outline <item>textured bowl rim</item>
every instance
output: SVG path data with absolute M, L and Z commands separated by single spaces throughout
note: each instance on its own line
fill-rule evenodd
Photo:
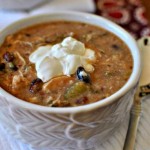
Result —
M 35 19 L 44 18 L 45 16 L 49 17 L 56 16 L 64 17 L 63 16 L 70 18 L 74 17 L 78 20 L 75 21 L 82 21 L 82 19 L 84 19 L 89 23 L 93 24 L 98 23 L 96 22 L 101 23 L 102 27 L 106 29 L 107 30 L 109 30 L 115 34 L 125 42 L 129 48 L 131 52 L 133 59 L 134 64 L 133 67 L 133 71 L 129 79 L 123 87 L 115 93 L 108 97 L 103 100 L 98 101 L 91 104 L 83 105 L 84 106 L 68 107 L 54 107 L 56 108 L 50 107 L 42 106 L 30 103 L 22 100 L 10 94 L 0 87 L 0 95 L 1 95 L 6 98 L 9 102 L 19 106 L 26 109 L 42 112 L 57 113 L 76 113 L 89 111 L 95 109 L 102 107 L 104 107 L 114 102 L 124 95 L 130 90 L 135 87 L 139 80 L 139 79 L 141 72 L 141 59 L 139 50 L 137 46 L 136 42 L 130 34 L 121 27 L 114 23 L 102 17 L 92 14 L 80 12 L 70 11 L 58 11 L 56 12 L 52 12 L 50 13 L 33 16 L 23 19 L 20 20 L 13 23 L 1 31 L 0 38 L 1 40 L 2 36 L 1 35 L 7 31 L 12 29 L 12 27 L 19 26 L 20 24 L 23 25 L 23 23 L 28 22 Z M 80 18 L 79 20 L 76 18 Z M 98 26 L 100 25 L 96 24 Z

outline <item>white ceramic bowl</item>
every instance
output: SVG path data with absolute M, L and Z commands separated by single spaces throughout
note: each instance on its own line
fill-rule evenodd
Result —
M 17 22 L 12 24 L 2 31 L 0 35 L 0 44 L 2 44 L 6 36 L 15 32 L 23 28 L 34 24 L 52 21 L 55 20 L 61 20 L 78 21 L 87 23 L 102 27 L 113 33 L 122 39 L 128 46 L 132 54 L 134 63 L 133 71 L 130 78 L 124 86 L 118 91 L 116 93 L 105 99 L 92 104 L 82 106 L 66 108 L 52 108 L 40 106 L 23 101 L 13 96 L 5 91 L 4 89 L 0 88 L 0 107 L 1 105 L 0 114 L 0 120 L 3 125 L 8 131 L 16 137 L 31 145 L 39 148 L 43 147 L 68 149 L 91 148 L 98 142 L 102 142 L 107 139 L 112 132 L 117 128 L 129 113 L 133 102 L 133 96 L 139 80 L 141 70 L 140 55 L 135 41 L 127 32 L 117 25 L 105 19 L 98 16 L 85 13 L 70 12 L 66 12 L 55 12 L 54 13 L 36 16 L 21 20 Z

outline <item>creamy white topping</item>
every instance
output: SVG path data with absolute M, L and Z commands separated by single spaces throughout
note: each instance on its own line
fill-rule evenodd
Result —
M 92 72 L 94 70 L 94 66 L 93 68 L 92 64 L 95 59 L 95 53 L 93 50 L 85 48 L 85 44 L 71 37 L 67 37 L 60 43 L 56 44 L 52 46 L 51 45 L 43 46 L 40 47 L 33 52 L 29 57 L 30 62 L 35 63 L 35 65 L 37 73 L 37 77 L 41 79 L 44 82 L 46 82 L 52 78 L 61 75 L 69 75 L 74 74 L 79 66 L 83 66 L 84 67 L 86 71 Z

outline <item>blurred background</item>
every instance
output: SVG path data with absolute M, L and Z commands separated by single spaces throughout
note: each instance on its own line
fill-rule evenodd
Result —
M 47 13 L 52 11 L 63 10 L 73 10 L 87 12 L 96 14 L 102 16 L 111 20 L 115 22 L 120 25 L 128 31 L 137 39 L 145 35 L 149 35 L 150 34 L 150 30 L 148 20 L 150 20 L 150 11 L 148 11 L 150 8 L 150 1 L 148 0 L 0 0 L 0 18 L 1 20 L 0 25 L 0 29 L 1 29 L 8 25 L 12 22 L 27 16 L 39 14 L 43 13 Z

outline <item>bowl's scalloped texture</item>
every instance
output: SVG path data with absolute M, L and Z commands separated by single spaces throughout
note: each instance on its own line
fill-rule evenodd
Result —
M 55 114 L 40 112 L 23 108 L 20 107 L 14 104 L 4 96 L 0 95 L 0 107 L 1 105 L 0 114 L 0 120 L 2 124 L 10 134 L 26 143 L 27 143 L 33 146 L 38 146 L 38 148 L 42 147 L 59 148 L 71 149 L 72 148 L 91 148 L 98 142 L 103 142 L 119 125 L 125 118 L 128 114 L 132 105 L 133 101 L 133 96 L 135 89 L 134 87 L 127 93 L 118 100 L 111 104 L 107 106 L 90 111 L 85 112 L 81 112 L 73 114 Z

